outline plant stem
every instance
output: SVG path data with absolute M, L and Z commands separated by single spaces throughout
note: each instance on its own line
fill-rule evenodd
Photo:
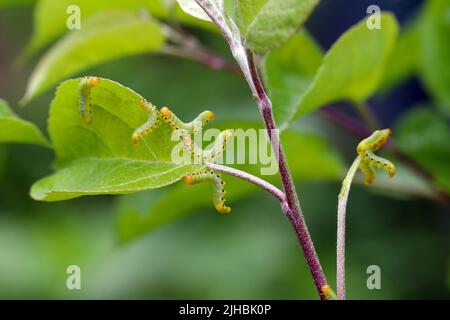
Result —
M 182 29 L 177 27 L 173 27 L 166 25 L 164 29 L 166 36 L 173 44 L 167 44 L 162 48 L 161 52 L 168 55 L 184 58 L 197 62 L 213 70 L 225 70 L 231 72 L 231 73 L 240 75 L 240 70 L 238 66 L 217 55 L 201 44 L 197 38 L 187 33 Z
M 263 117 L 273 149 L 277 157 L 281 177 L 286 196 L 286 199 L 289 209 L 286 213 L 294 228 L 311 272 L 318 292 L 321 298 L 325 299 L 323 288 L 328 285 L 317 255 L 304 218 L 297 195 L 293 181 L 279 137 L 273 116 L 271 101 L 265 91 L 257 70 L 252 53 L 248 51 L 249 66 L 253 81 L 253 85 L 256 89 L 254 96 Z
M 250 174 L 246 172 L 236 169 L 221 165 L 212 163 L 205 163 L 205 165 L 218 172 L 224 173 L 247 181 L 252 183 L 264 189 L 276 197 L 282 205 L 286 202 L 286 198 L 284 193 L 279 189 L 266 181 Z
M 346 209 L 348 197 L 352 181 L 361 161 L 359 155 L 354 161 L 347 174 L 343 182 L 342 186 L 341 191 L 338 197 L 337 229 L 337 256 L 336 263 L 337 269 L 336 273 L 337 285 L 337 295 L 339 300 L 345 300 L 345 245 L 346 223 Z
M 272 111 L 272 104 L 264 88 L 254 61 L 253 53 L 248 50 L 246 50 L 237 26 L 231 19 L 227 20 L 225 16 L 212 2 L 205 0 L 195 0 L 216 25 L 223 34 L 229 45 L 233 56 L 239 65 L 262 115 L 270 141 L 278 162 L 280 174 L 286 198 L 287 206 L 283 206 L 283 210 L 287 215 L 295 230 L 298 239 L 302 248 L 316 287 L 321 299 L 327 299 L 326 293 L 325 289 L 329 288 L 303 216 L 291 174 L 287 164 L 286 158 L 282 148 Z
M 162 53 L 166 54 L 171 56 L 178 57 L 190 60 L 197 62 L 213 70 L 225 70 L 235 74 L 238 73 L 240 74 L 240 69 L 234 64 L 222 58 L 203 48 L 193 48 L 181 46 L 165 45 L 161 50 Z

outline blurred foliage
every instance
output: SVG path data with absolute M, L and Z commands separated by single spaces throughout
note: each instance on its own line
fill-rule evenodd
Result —
M 161 0 L 154 0 L 150 1 L 142 0 L 129 0 L 125 1 L 117 0 L 99 0 L 95 1 L 83 0 L 61 0 L 57 1 L 51 0 L 43 0 L 38 1 L 34 12 L 34 23 L 33 34 L 26 50 L 26 57 L 41 50 L 67 31 L 66 23 L 69 14 L 66 9 L 73 4 L 83 9 L 81 12 L 83 21 L 97 13 L 107 10 L 115 10 L 136 11 L 140 9 L 146 9 L 154 15 L 158 17 L 163 17 L 168 15 L 167 10 L 163 5 Z
M 115 58 L 130 55 L 159 51 L 164 43 L 164 36 L 160 25 L 146 18 L 140 18 L 137 14 L 118 11 L 106 11 L 85 20 L 81 30 L 76 30 L 66 35 L 64 39 L 48 51 L 32 74 L 23 101 L 27 102 L 35 96 L 48 89 L 67 77 L 85 70 L 89 67 Z
M 380 17 L 381 30 L 368 30 L 366 18 L 342 35 L 324 57 L 322 65 L 317 72 L 314 80 L 310 87 L 306 90 L 299 103 L 291 114 L 290 121 L 294 120 L 326 104 L 340 100 L 349 100 L 357 104 L 366 101 L 370 95 L 374 92 L 379 84 L 388 57 L 395 42 L 398 30 L 396 19 L 393 15 L 383 13 Z
M 307 266 L 290 225 L 275 201 L 255 187 L 226 176 L 233 213 L 227 216 L 216 214 L 211 204 L 209 185 L 188 186 L 176 184 L 166 188 L 124 196 L 97 196 L 55 203 L 34 202 L 28 195 L 30 184 L 51 173 L 53 150 L 29 145 L 0 145 L 0 298 L 181 298 L 200 299 L 317 298 Z M 448 69 L 448 0 L 425 1 L 425 9 L 410 6 L 411 18 L 394 47 L 396 24 L 391 14 L 382 15 L 387 29 L 370 35 L 372 50 L 365 43 L 368 30 L 363 27 L 348 29 L 366 13 L 352 10 L 361 0 L 342 0 L 342 7 L 352 18 L 337 22 L 343 16 L 336 12 L 336 22 L 314 13 L 309 20 L 326 32 L 336 23 L 348 30 L 322 58 L 320 30 L 308 26 L 266 57 L 265 77 L 279 120 L 284 122 L 309 87 L 322 83 L 316 90 L 314 108 L 339 99 L 367 100 L 375 91 L 396 95 L 396 88 L 407 86 L 406 77 L 418 77 L 426 93 L 411 105 L 400 98 L 387 102 L 389 107 L 400 110 L 394 130 L 394 140 L 400 149 L 430 173 L 441 191 L 449 190 L 448 112 Z M 435 191 L 428 181 L 397 159 L 399 174 L 393 182 L 377 178 L 375 188 L 352 187 L 348 206 L 347 277 L 348 297 L 362 299 L 449 298 L 450 222 L 448 204 L 436 202 Z M 94 55 L 104 54 L 101 59 L 76 69 L 64 70 L 73 56 L 59 65 L 61 79 L 53 79 L 46 89 L 87 67 L 83 72 L 118 81 L 160 106 L 169 105 L 183 118 L 190 119 L 208 106 L 222 120 L 217 126 L 253 124 L 259 116 L 243 80 L 231 74 L 209 70 L 190 61 L 154 55 L 129 58 L 126 49 L 111 62 L 109 48 L 99 49 L 93 45 L 89 50 Z M 336 202 L 344 167 L 342 159 L 354 159 L 357 140 L 313 113 L 302 118 L 283 133 L 283 139 L 310 231 L 330 283 L 334 284 Z M 27 78 L 35 66 L 44 63 L 47 56 L 75 36 L 65 28 L 67 2 L 58 0 L 20 1 L 0 1 L 0 96 L 8 101 L 20 118 L 37 123 L 43 132 L 52 94 L 38 96 L 24 109 L 15 108 L 26 87 Z M 231 59 L 223 40 L 211 24 L 191 17 L 177 6 L 159 11 L 147 8 L 156 17 L 168 24 L 178 21 L 216 53 Z M 78 1 L 82 6 L 82 20 L 109 9 L 140 10 L 141 1 Z M 82 291 L 70 291 L 65 288 L 66 268 L 74 263 L 82 269 Z M 382 272 L 382 290 L 368 290 L 366 268 L 372 264 L 380 265 Z M 65 149 L 89 142 L 63 130 L 67 120 L 62 115 L 60 136 Z M 420 102 L 440 106 L 409 110 Z M 22 54 L 29 62 L 18 66 L 16 59 Z M 324 87 L 332 86 L 333 95 L 326 95 Z M 348 82 L 357 88 L 349 94 Z M 322 0 L 319 7 L 336 0 Z M 36 55 L 48 46 L 47 54 Z M 257 167 L 241 169 L 259 172 Z M 154 5 L 156 1 L 145 1 L 145 5 Z M 34 11 L 34 27 L 29 23 Z M 32 39 L 26 48 L 27 36 Z M 123 242 L 139 235 L 134 241 Z
M 1 129 L 0 134 L 0 143 L 24 143 L 35 144 L 39 145 L 48 146 L 48 143 L 46 139 L 39 130 L 31 123 L 23 120 L 16 116 L 4 101 L 0 99 L 0 125 Z
M 419 35 L 420 19 L 416 18 L 414 21 L 403 27 L 403 29 L 400 34 L 396 43 L 393 51 L 388 60 L 383 77 L 381 85 L 382 88 L 387 89 L 399 84 L 403 80 L 413 75 L 413 74 L 418 68 L 420 58 L 419 39 L 418 40 Z
M 434 1 L 428 1 L 425 8 L 423 23 L 421 27 L 421 41 L 422 63 L 421 70 L 425 84 L 436 98 L 441 102 L 446 104 L 450 109 L 450 43 L 449 39 L 450 27 L 450 0 L 436 0 Z
M 411 111 L 402 118 L 396 129 L 398 142 L 400 147 L 405 152 L 413 157 L 431 173 L 439 186 L 450 194 L 450 129 L 447 122 L 436 114 L 431 111 L 430 108 L 418 108 Z
M 263 71 L 265 80 L 273 105 L 275 119 L 278 124 L 287 124 L 291 118 L 293 113 L 297 108 L 298 104 L 302 97 L 313 81 L 318 68 L 322 65 L 323 55 L 321 48 L 309 34 L 304 29 L 294 36 L 283 46 L 270 52 L 266 57 L 264 61 Z

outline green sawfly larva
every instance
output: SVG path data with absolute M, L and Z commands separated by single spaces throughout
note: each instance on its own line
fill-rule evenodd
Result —
M 369 185 L 373 182 L 375 174 L 373 169 L 376 168 L 382 169 L 388 173 L 391 178 L 396 174 L 396 169 L 394 164 L 388 160 L 385 159 L 374 154 L 374 152 L 380 149 L 382 145 L 384 145 L 391 134 L 392 133 L 390 129 L 376 130 L 372 135 L 365 139 L 360 142 L 357 147 L 357 152 L 361 160 L 359 167 L 365 176 L 365 184 Z
M 90 101 L 90 97 L 92 88 L 98 86 L 100 82 L 100 78 L 91 76 L 86 77 L 82 77 L 80 81 L 78 86 L 79 96 L 80 111 L 82 119 L 86 124 L 90 124 L 92 121 L 92 106 Z

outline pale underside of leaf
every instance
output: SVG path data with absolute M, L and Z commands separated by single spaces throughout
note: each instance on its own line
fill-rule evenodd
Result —
M 73 162 L 72 164 L 65 166 L 54 174 L 47 177 L 34 184 L 30 193 L 35 200 L 48 201 L 58 201 L 70 199 L 86 195 L 117 194 L 123 194 L 158 188 L 174 183 L 190 172 L 194 171 L 195 167 L 191 165 L 178 165 L 167 162 L 162 162 L 140 161 L 132 159 L 81 159 Z

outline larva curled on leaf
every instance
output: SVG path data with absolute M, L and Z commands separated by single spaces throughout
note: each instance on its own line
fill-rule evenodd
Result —
M 191 134 L 187 130 L 181 129 L 181 137 L 185 151 L 189 153 L 194 160 L 194 161 L 201 160 L 201 163 L 206 162 L 213 162 L 217 160 L 224 152 L 227 144 L 230 138 L 233 134 L 231 130 L 225 130 L 219 133 L 214 142 L 213 146 L 207 150 L 204 150 L 197 146 L 192 140 Z
M 360 158 L 360 163 L 359 167 L 365 176 L 365 184 L 369 185 L 373 182 L 375 174 L 373 169 L 376 168 L 382 169 L 388 173 L 391 178 L 396 174 L 396 169 L 394 164 L 388 160 L 385 159 L 374 154 L 374 152 L 380 149 L 384 145 L 391 134 L 392 133 L 390 129 L 385 129 L 383 130 L 377 130 L 370 136 L 359 143 L 356 150 Z
M 90 124 L 92 121 L 92 106 L 90 101 L 90 97 L 92 88 L 98 86 L 100 82 L 100 78 L 98 77 L 89 76 L 81 78 L 79 84 L 78 83 L 79 100 L 81 117 L 86 124 Z
M 163 107 L 160 111 L 161 115 L 163 119 L 172 129 L 177 130 L 182 129 L 186 130 L 190 132 L 195 132 L 206 125 L 208 122 L 214 120 L 215 116 L 213 112 L 208 110 L 203 112 L 199 115 L 192 121 L 188 123 L 183 122 L 167 107 Z
M 224 152 L 229 139 L 231 138 L 233 134 L 231 130 L 226 130 L 224 131 L 223 131 L 217 136 L 215 141 L 213 147 L 208 150 L 203 151 L 203 160 L 206 162 L 212 162 L 217 160 L 223 153 Z
M 206 169 L 189 174 L 183 177 L 183 181 L 187 184 L 192 185 L 203 182 L 208 182 L 212 183 L 213 189 L 213 201 L 214 205 L 218 212 L 223 214 L 227 214 L 231 212 L 231 208 L 226 206 L 224 197 L 226 192 L 224 188 L 225 182 L 222 180 L 221 175 L 213 171 L 212 169 L 206 168 Z
M 157 127 L 157 123 L 159 119 L 159 113 L 156 107 L 144 99 L 139 100 L 139 106 L 146 111 L 149 115 L 148 120 L 142 125 L 134 131 L 131 138 L 134 144 L 139 144 L 140 139 L 145 135 L 150 133 Z

